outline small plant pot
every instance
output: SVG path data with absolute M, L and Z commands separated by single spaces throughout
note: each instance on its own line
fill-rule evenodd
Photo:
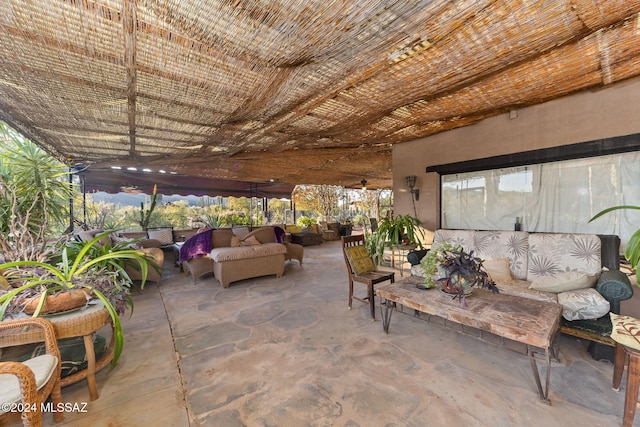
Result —
M 89 298 L 87 292 L 81 289 L 72 289 L 72 290 L 60 292 L 52 295 L 47 295 L 45 302 L 39 314 L 48 314 L 64 312 L 81 307 L 86 304 Z M 41 295 L 40 295 L 27 299 L 24 305 L 24 312 L 31 315 L 35 312 L 40 301 Z

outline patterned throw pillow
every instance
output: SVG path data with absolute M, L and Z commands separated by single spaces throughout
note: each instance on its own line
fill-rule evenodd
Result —
M 640 351 L 640 320 L 631 316 L 619 315 L 612 312 L 611 311 L 610 316 L 612 324 L 612 331 L 610 335 L 612 339 L 621 344 Z
M 162 246 L 171 245 L 174 243 L 173 236 L 173 228 L 159 228 L 157 229 L 147 229 L 147 235 L 149 239 L 154 239 L 159 241 Z
M 597 319 L 609 313 L 610 309 L 610 304 L 606 299 L 593 288 L 588 288 L 558 293 L 558 303 L 563 306 L 563 316 L 567 321 L 580 320 Z
M 359 275 L 366 273 L 375 271 L 376 269 L 375 265 L 371 257 L 368 253 L 366 249 L 363 245 L 356 246 L 345 248 L 345 252 L 350 265 L 354 274 Z

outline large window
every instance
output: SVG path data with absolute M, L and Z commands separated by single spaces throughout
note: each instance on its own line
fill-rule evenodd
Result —
M 442 228 L 497 230 L 514 229 L 516 218 L 520 218 L 523 231 L 551 232 L 615 234 L 620 236 L 624 245 L 633 232 L 640 227 L 640 211 L 628 210 L 615 211 L 591 223 L 587 222 L 593 215 L 606 208 L 619 205 L 640 205 L 640 152 L 627 153 L 492 170 L 446 175 L 442 175 Z

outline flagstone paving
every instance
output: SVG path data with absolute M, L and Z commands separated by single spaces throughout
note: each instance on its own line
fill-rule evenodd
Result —
M 540 402 L 528 359 L 517 346 L 481 339 L 432 319 L 428 321 L 406 314 L 394 314 L 389 335 L 383 333 L 381 321 L 371 321 L 365 304 L 355 304 L 353 310 L 347 310 L 347 277 L 339 242 L 326 242 L 321 245 L 305 247 L 304 265 L 288 260 L 283 278 L 273 276 L 239 281 L 224 290 L 213 276 L 200 278 L 195 286 L 175 268 L 168 252 L 162 285 L 148 284 L 141 292 L 134 292 L 135 308 L 132 317 L 124 317 L 125 349 L 117 368 L 100 372 L 97 377 L 100 399 L 88 403 L 86 413 L 67 413 L 65 422 L 54 424 L 51 414 L 44 414 L 44 425 L 71 426 L 210 426 L 500 426 L 620 426 L 623 411 L 625 380 L 619 392 L 611 390 L 612 363 L 590 359 L 585 342 L 562 336 L 560 342 L 560 359 L 551 364 L 550 405 Z M 64 402 L 88 402 L 87 385 L 82 382 L 62 389 Z M 6 425 L 21 425 L 18 419 Z

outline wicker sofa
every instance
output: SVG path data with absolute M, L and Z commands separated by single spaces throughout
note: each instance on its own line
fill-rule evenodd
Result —
M 509 231 L 441 230 L 435 232 L 432 250 L 445 242 L 461 245 L 467 252 L 473 250 L 475 255 L 483 259 L 485 267 L 503 293 L 563 304 L 562 332 L 612 346 L 609 336 L 611 329 L 609 311 L 620 314 L 620 301 L 628 299 L 634 294 L 627 276 L 619 270 L 620 264 L 619 251 L 620 241 L 619 236 L 586 234 L 536 233 Z M 412 265 L 412 275 L 423 275 L 416 254 L 407 258 Z M 508 272 L 503 266 L 504 274 L 492 267 L 497 260 L 508 267 Z M 607 307 L 605 314 L 602 307 Z
M 190 258 L 184 251 L 185 247 L 190 244 L 190 239 L 198 239 L 197 235 L 187 240 L 180 251 L 183 269 L 186 275 L 192 275 L 195 284 L 196 279 L 208 273 L 212 272 L 224 288 L 229 287 L 230 283 L 238 280 L 274 274 L 278 277 L 283 276 L 285 265 L 285 259 L 297 259 L 302 265 L 303 251 L 301 245 L 277 243 L 274 227 L 261 227 L 253 230 L 241 238 L 230 229 L 224 229 L 208 230 L 211 234 L 211 249 L 208 255 Z

